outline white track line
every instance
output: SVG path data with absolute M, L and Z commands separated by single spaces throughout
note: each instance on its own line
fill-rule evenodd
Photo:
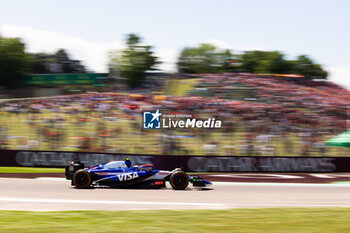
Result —
M 69 181 L 67 179 L 58 177 L 39 177 L 34 179 L 40 180 L 44 180 L 57 181 Z
M 198 203 L 176 202 L 156 202 L 134 201 L 112 201 L 90 200 L 86 200 L 64 199 L 43 199 L 21 198 L 16 198 L 0 197 L 0 201 L 11 202 L 41 203 L 74 204 L 97 204 L 120 205 L 154 205 L 191 206 L 219 207 L 230 208 L 258 207 L 265 207 L 263 208 L 270 207 L 350 207 L 350 204 L 307 204 L 275 203 L 226 203 L 228 204 L 222 203 Z
M 288 187 L 350 187 L 350 183 L 283 183 L 253 182 L 213 182 L 213 186 L 209 186 L 209 187 L 218 186 L 269 186 Z M 35 179 L 41 180 L 62 181 L 68 181 L 64 178 L 59 178 L 43 177 L 40 177 Z
M 40 203 L 56 203 L 77 204 L 99 204 L 118 205 L 122 204 L 123 205 L 165 205 L 186 206 L 199 206 L 218 207 L 222 207 L 226 205 L 223 203 L 205 203 L 183 202 L 159 202 L 137 201 L 128 201 L 96 200 L 88 200 L 66 199 L 44 199 L 22 198 L 0 197 L 0 203 L 1 201 L 10 202 L 19 202 Z
M 230 203 L 229 205 L 232 207 L 265 207 L 263 208 L 270 207 L 350 207 L 350 204 L 299 204 L 281 203 L 263 203 L 265 204 L 259 203 L 255 203 L 257 204 L 251 203 L 237 203 L 239 204 Z
M 269 186 L 288 187 L 350 187 L 350 183 L 266 183 L 260 182 L 262 183 L 252 182 L 213 182 L 213 185 L 216 186 L 216 185 L 219 186 Z

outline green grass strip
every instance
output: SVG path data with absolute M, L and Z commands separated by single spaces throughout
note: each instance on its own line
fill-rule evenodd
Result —
M 64 168 L 45 168 L 27 167 L 0 167 L 0 173 L 64 173 Z
M 169 210 L 149 211 L 76 211 L 54 212 L 32 212 L 10 211 L 0 211 L 0 232 L 33 232 L 37 233 L 44 232 L 144 232 L 217 232 L 257 233 L 259 232 L 280 233 L 289 233 L 306 232 L 311 233 L 350 232 L 350 208 L 273 208 L 269 209 L 246 209 L 224 210 L 185 210 L 173 211 Z

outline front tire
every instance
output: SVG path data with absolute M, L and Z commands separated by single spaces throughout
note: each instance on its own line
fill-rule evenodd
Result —
M 185 190 L 189 184 L 189 178 L 187 174 L 185 172 L 181 171 L 175 171 L 170 177 L 170 183 L 173 189 L 178 190 Z
M 83 189 L 89 188 L 92 182 L 91 176 L 89 172 L 83 169 L 81 169 L 76 172 L 75 173 L 73 177 L 74 184 L 76 188 Z

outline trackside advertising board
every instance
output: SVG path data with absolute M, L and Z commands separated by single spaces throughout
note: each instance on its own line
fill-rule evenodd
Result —
M 25 76 L 24 80 L 24 84 L 27 85 L 72 85 L 76 84 L 80 85 L 87 84 L 98 84 L 100 81 L 100 79 L 106 78 L 108 74 L 98 73 L 86 73 L 82 74 L 34 74 Z
M 229 156 L 185 156 L 173 155 L 121 154 L 78 152 L 50 151 L 31 151 L 9 150 L 2 150 L 0 158 L 0 166 L 16 166 L 39 167 L 63 167 L 68 165 L 69 161 L 76 160 L 80 160 L 87 166 L 118 160 L 123 160 L 130 157 L 132 164 L 154 164 L 158 169 L 167 170 L 171 170 L 177 167 L 183 167 L 186 171 L 199 172 L 350 172 L 350 157 L 265 157 L 261 156 L 257 157 Z

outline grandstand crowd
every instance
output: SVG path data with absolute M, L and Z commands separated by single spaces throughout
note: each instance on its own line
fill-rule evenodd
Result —
M 1 109 L 1 146 L 6 149 L 72 150 L 87 151 L 152 154 L 233 155 L 284 155 L 323 156 L 330 155 L 331 150 L 324 145 L 325 140 L 346 130 L 347 108 L 350 98 L 350 92 L 332 82 L 310 80 L 302 78 L 278 77 L 245 73 L 222 73 L 220 74 L 205 74 L 195 75 L 199 80 L 194 88 L 206 91 L 199 94 L 191 93 L 182 97 L 162 95 L 113 93 L 92 93 L 8 102 L 3 103 Z M 157 109 L 164 113 L 185 113 L 201 119 L 211 118 L 220 119 L 223 123 L 221 129 L 177 129 L 147 130 L 142 128 L 142 111 Z M 248 90 L 238 97 L 231 94 L 242 90 Z

